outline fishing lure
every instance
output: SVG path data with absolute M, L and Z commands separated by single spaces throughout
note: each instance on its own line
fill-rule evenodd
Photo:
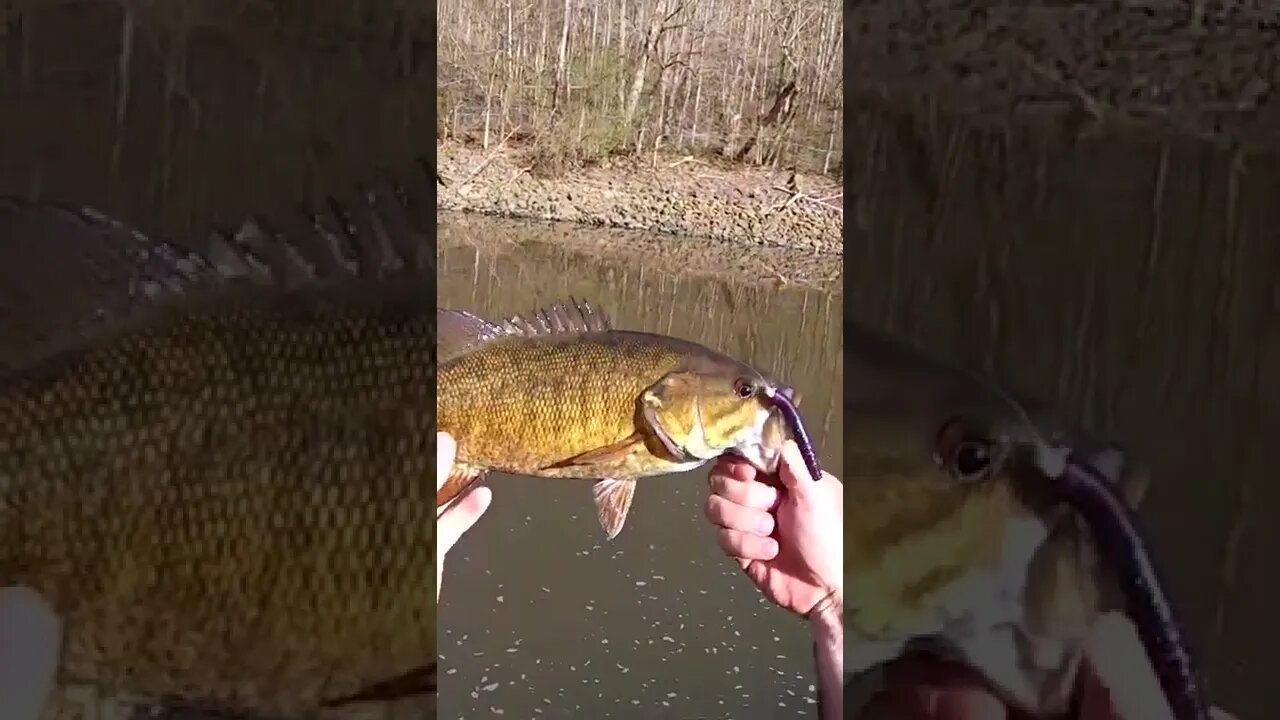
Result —
M 1164 592 L 1166 585 L 1148 550 L 1148 545 L 1136 518 L 1113 485 L 1088 463 L 1069 456 L 1054 488 L 1085 520 L 1103 548 L 1107 548 L 1117 564 L 1117 569 L 1130 610 L 1165 696 L 1173 710 L 1176 720 L 1209 720 L 1210 716 L 1199 670 L 1188 646 L 1186 633 L 1171 600 Z
M 808 470 L 815 481 L 822 479 L 822 473 L 812 441 L 803 423 L 798 410 L 786 394 L 771 388 L 765 392 L 775 406 L 779 409 L 791 430 Z

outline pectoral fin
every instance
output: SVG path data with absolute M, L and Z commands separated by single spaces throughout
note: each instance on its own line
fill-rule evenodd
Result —
M 547 469 L 562 468 L 577 465 L 611 464 L 622 460 L 644 445 L 644 438 L 640 433 L 636 432 L 624 439 L 615 443 L 585 452 L 547 466 Z
M 593 486 L 593 497 L 596 505 L 599 522 L 610 540 L 614 539 L 620 532 L 626 520 L 634 496 L 636 481 L 607 478 L 597 481 Z
M 350 695 L 323 702 L 326 707 L 338 707 L 351 704 L 380 701 L 391 701 L 413 696 L 437 692 L 436 663 L 417 668 L 383 682 L 377 683 Z

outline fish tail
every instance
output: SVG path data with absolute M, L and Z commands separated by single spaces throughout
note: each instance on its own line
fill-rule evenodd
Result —
M 437 692 L 437 664 L 433 662 L 428 665 L 411 670 L 403 674 L 360 690 L 352 694 L 324 701 L 323 706 L 333 708 L 359 703 L 380 701 L 387 702 L 418 695 L 433 693 Z
M 457 463 L 447 480 L 437 491 L 436 503 L 438 515 L 448 506 L 471 489 L 481 484 L 487 476 L 487 472 L 483 470 L 469 467 Z

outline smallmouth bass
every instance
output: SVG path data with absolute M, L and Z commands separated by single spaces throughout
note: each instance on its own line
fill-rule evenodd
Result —
M 259 287 L 229 288 L 164 305 L 0 378 L 0 585 L 32 587 L 53 606 L 64 624 L 60 676 L 137 697 L 171 700 L 213 710 L 292 716 L 364 696 L 401 678 L 417 679 L 405 694 L 432 690 L 435 663 L 434 522 L 426 499 L 434 458 L 434 286 L 351 281 L 290 291 Z
M 443 507 L 492 470 L 537 477 L 591 479 L 599 523 L 611 540 L 622 532 L 639 478 L 691 470 L 727 452 L 738 454 L 764 471 L 775 471 L 782 445 L 793 433 L 778 404 L 798 401 L 794 392 L 746 363 L 692 342 L 662 335 L 614 329 L 608 317 L 588 304 L 573 301 L 499 324 L 462 311 L 441 309 L 438 316 L 439 345 L 438 424 L 458 441 L 455 472 L 437 495 L 437 505 Z
M 936 361 L 901 343 L 846 321 L 846 493 L 845 569 L 847 586 L 845 672 L 856 676 L 898 656 L 909 644 L 922 645 L 947 658 L 959 659 L 980 673 L 1006 701 L 1035 717 L 1057 717 L 1069 711 L 1089 634 L 1104 612 L 1118 610 L 1133 618 L 1175 720 L 1202 720 L 1208 718 L 1199 671 L 1133 514 L 1145 493 L 1148 473 L 1121 449 L 1051 415 L 1045 407 L 1017 400 L 981 376 Z

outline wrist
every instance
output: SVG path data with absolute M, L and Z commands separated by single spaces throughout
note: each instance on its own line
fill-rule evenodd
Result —
M 843 597 L 840 589 L 834 589 L 805 614 L 814 635 L 814 653 L 818 682 L 818 704 L 820 717 L 824 720 L 833 720 L 844 717 L 843 706 Z
M 833 644 L 838 647 L 843 646 L 843 594 L 837 589 L 832 591 L 815 605 L 806 615 L 814 636 L 815 642 L 821 645 Z

